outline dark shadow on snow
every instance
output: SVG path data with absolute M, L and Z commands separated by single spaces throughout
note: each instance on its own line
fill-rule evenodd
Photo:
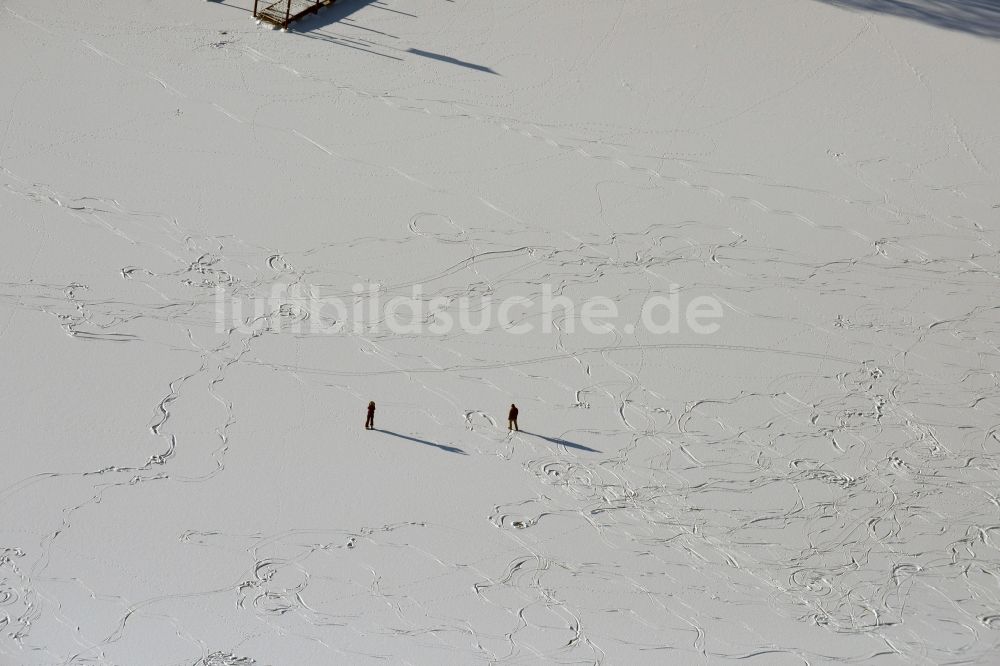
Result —
M 252 7 L 243 7 L 227 3 L 225 0 L 208 0 L 208 1 L 224 6 L 239 10 L 248 12 L 252 12 Z
M 345 20 L 353 14 L 368 6 L 377 4 L 377 0 L 336 0 L 334 3 L 321 7 L 314 13 L 308 14 L 293 22 L 289 26 L 289 32 L 303 33 L 318 30 L 326 26 Z M 276 0 L 260 0 L 260 8 L 270 4 Z
M 554 444 L 589 452 L 600 453 L 602 452 L 587 446 L 566 440 L 562 438 L 554 438 L 526 431 L 516 431 L 524 434 L 539 438 Z
M 995 39 L 1000 38 L 1000 0 L 818 0 L 827 4 L 858 11 L 885 14 L 916 20 L 941 28 L 965 32 L 976 35 Z
M 374 431 L 393 436 L 399 438 L 418 443 L 438 448 L 445 451 L 465 455 L 467 455 L 465 451 L 456 447 L 440 444 L 390 431 L 378 428 L 373 428 Z
M 290 31 L 299 32 L 306 32 L 315 31 L 332 24 L 339 23 L 362 9 L 375 4 L 375 0 L 337 0 L 336 2 L 321 9 L 316 14 L 310 14 L 290 24 Z
M 377 5 L 375 0 L 339 0 L 333 4 L 322 8 L 316 14 L 310 14 L 290 24 L 287 32 L 306 38 L 313 39 L 395 60 L 403 60 L 403 58 L 383 52 L 385 50 L 397 50 L 366 38 L 366 33 L 378 34 L 391 39 L 398 39 L 393 35 L 366 28 L 350 17 L 363 8 Z M 322 29 L 334 25 L 340 26 L 346 29 L 358 29 L 366 32 L 326 32 Z
M 500 75 L 495 71 L 488 67 L 461 60 L 445 55 L 435 53 L 419 49 L 409 48 L 406 52 L 416 55 L 436 60 L 495 75 Z
M 332 4 L 321 8 L 315 14 L 309 14 L 290 24 L 287 32 L 306 38 L 313 39 L 395 60 L 404 60 L 401 54 L 410 54 L 496 75 L 500 75 L 488 67 L 449 56 L 415 48 L 398 49 L 385 41 L 398 39 L 397 36 L 363 25 L 363 21 L 353 15 L 364 9 L 385 11 L 408 18 L 419 19 L 417 15 L 392 8 L 391 4 L 382 0 L 338 0 Z M 262 6 L 272 0 L 260 0 Z M 332 33 L 334 26 L 341 29 Z

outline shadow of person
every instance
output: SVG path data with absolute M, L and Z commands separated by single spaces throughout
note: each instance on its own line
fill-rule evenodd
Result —
M 448 63 L 474 70 L 499 76 L 499 73 L 488 67 L 467 61 L 465 61 L 446 55 L 420 49 L 408 48 L 406 52 L 419 56 Z
M 456 447 L 440 444 L 387 430 L 379 428 L 373 428 L 374 431 L 410 441 L 434 447 L 449 452 L 464 455 L 469 455 L 463 450 Z
M 542 439 L 554 444 L 589 452 L 602 453 L 599 450 L 577 443 L 561 438 L 554 438 L 523 430 L 520 430 L 521 433 Z

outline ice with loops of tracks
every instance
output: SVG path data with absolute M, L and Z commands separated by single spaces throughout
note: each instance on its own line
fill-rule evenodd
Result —
M 647 664 L 992 663 L 1000 647 L 1000 96 L 1000 9 L 988 1 L 528 0 L 344 0 L 280 33 L 252 21 L 252 1 L 0 0 L 0 443 L 0 664 L 241 665 L 300 664 Z M 494 320 L 481 330 L 391 332 L 378 325 L 338 328 L 295 296 L 318 291 L 349 303 L 412 293 L 454 306 L 464 298 L 608 298 L 622 315 L 600 331 L 572 330 L 575 314 L 520 335 Z M 639 324 L 643 302 L 671 291 L 720 303 L 719 330 L 654 332 Z M 368 400 L 377 401 L 376 432 L 361 428 Z M 519 404 L 521 433 L 507 433 L 506 409 Z M 519 323 L 541 323 L 527 306 L 507 311 Z

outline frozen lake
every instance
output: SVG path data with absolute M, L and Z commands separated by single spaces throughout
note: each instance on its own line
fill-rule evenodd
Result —
M 666 0 L 538 1 L 345 0 L 281 32 L 255 24 L 251 1 L 0 0 L 0 443 L 0 665 L 276 666 L 286 664 L 995 664 L 1000 646 L 1000 217 L 1000 8 L 995 2 Z M 368 401 L 377 403 L 373 432 L 362 428 Z M 510 403 L 518 404 L 520 431 L 507 430 Z

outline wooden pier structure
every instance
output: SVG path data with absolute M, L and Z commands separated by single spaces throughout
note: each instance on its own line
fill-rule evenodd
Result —
M 283 29 L 287 29 L 290 23 L 311 13 L 316 13 L 323 7 L 334 4 L 335 0 L 279 0 L 275 1 L 267 0 L 254 0 L 253 14 L 259 21 L 266 22 Z M 266 5 L 258 11 L 261 4 Z

